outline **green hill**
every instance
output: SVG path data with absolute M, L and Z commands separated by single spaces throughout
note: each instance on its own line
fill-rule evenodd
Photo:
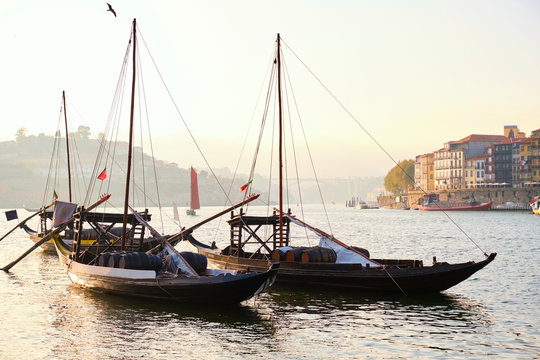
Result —
M 35 208 L 51 201 L 53 191 L 57 192 L 60 200 L 69 201 L 68 188 L 67 165 L 65 150 L 65 138 L 57 138 L 41 134 L 37 136 L 27 136 L 22 133 L 17 135 L 17 140 L 0 142 L 0 209 L 28 207 Z M 188 206 L 189 198 L 189 168 L 180 168 L 177 164 L 159 160 L 155 160 L 155 168 L 150 156 L 141 154 L 141 148 L 136 148 L 134 152 L 135 163 L 133 171 L 138 187 L 132 191 L 136 206 L 154 207 L 159 204 L 144 200 L 143 189 L 149 199 L 157 199 L 158 190 L 162 206 L 172 206 L 173 201 L 181 207 Z M 88 138 L 87 134 L 75 133 L 70 138 L 70 148 L 73 196 L 73 202 L 82 203 L 87 196 L 88 183 L 94 174 L 94 163 L 100 147 L 98 140 Z M 383 178 L 325 179 L 320 181 L 320 186 L 325 202 L 341 205 L 354 196 L 366 199 L 378 188 L 382 188 Z M 113 205 L 121 207 L 124 199 L 124 170 L 117 167 L 107 169 L 108 177 L 105 181 L 96 183 L 90 198 L 95 199 L 99 194 L 110 193 Z M 200 200 L 201 206 L 222 205 L 226 204 L 226 198 L 218 182 L 208 170 L 197 169 L 198 175 Z M 232 187 L 230 185 L 233 174 L 226 168 L 214 170 L 222 187 L 227 191 L 231 188 L 231 200 L 235 202 L 240 201 L 243 195 L 237 190 L 246 179 L 247 175 L 240 175 Z M 319 187 L 312 179 L 301 180 L 302 190 L 302 198 L 305 203 L 320 203 Z M 267 179 L 256 174 L 253 185 L 257 192 L 263 192 L 262 198 L 267 198 L 264 194 L 268 190 Z M 127 144 L 119 142 L 116 151 L 116 159 L 124 159 L 127 153 Z M 296 204 L 298 196 L 289 193 L 290 204 Z M 273 185 L 271 192 L 274 199 L 277 192 Z M 143 172 L 146 178 L 152 178 L 143 185 Z M 158 177 L 157 184 L 154 178 L 154 170 Z M 56 147 L 58 152 L 52 152 Z

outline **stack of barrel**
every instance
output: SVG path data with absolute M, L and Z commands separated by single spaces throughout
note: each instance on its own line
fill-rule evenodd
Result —
M 337 259 L 337 255 L 334 249 L 316 246 L 317 247 L 284 247 L 271 251 L 271 257 L 272 261 L 302 262 L 325 263 L 335 263 Z M 352 246 L 352 248 L 363 255 L 368 258 L 370 257 L 369 251 L 363 248 Z
M 335 263 L 337 258 L 336 252 L 333 249 L 316 246 L 318 247 L 305 247 L 285 248 L 273 250 L 271 254 L 271 259 L 274 261 L 303 262 L 330 263 Z
M 114 251 L 112 252 L 107 252 L 101 253 L 97 261 L 97 265 L 100 266 L 128 269 L 145 270 L 152 270 L 159 271 L 162 266 L 162 262 L 161 257 L 153 254 L 148 254 L 144 252 L 128 251 Z

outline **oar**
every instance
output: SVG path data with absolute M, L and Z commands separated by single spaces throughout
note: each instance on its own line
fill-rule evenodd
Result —
M 192 232 L 197 228 L 225 214 L 239 207 L 252 201 L 257 199 L 261 194 L 254 194 L 245 200 L 230 207 L 202 221 L 198 223 L 171 236 L 167 239 L 169 243 L 173 246 L 175 246 L 183 236 L 183 235 L 188 234 Z
M 17 225 L 3 236 L 0 238 L 0 242 L 1 241 L 9 235 L 18 228 L 19 228 L 35 216 L 43 212 L 48 208 L 54 204 L 54 200 L 52 203 L 43 208 L 42 208 L 35 213 L 18 223 Z
M 1 269 L 6 272 L 7 272 L 15 265 L 25 257 L 41 245 L 52 238 L 54 235 L 58 234 L 66 228 L 70 224 L 75 220 L 75 217 L 71 217 L 69 220 L 50 232 L 40 240 L 37 242 L 29 249 L 18 258 L 12 262 Z M 90 211 L 105 201 L 110 197 L 110 194 L 106 194 L 97 201 L 88 207 L 85 211 Z

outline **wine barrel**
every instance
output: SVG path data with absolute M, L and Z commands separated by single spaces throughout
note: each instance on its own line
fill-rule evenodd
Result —
M 333 249 L 321 247 L 311 248 L 306 250 L 301 253 L 301 261 L 304 262 L 329 263 L 335 263 L 337 258 L 336 252 Z
M 110 254 L 109 252 L 104 252 L 106 253 L 101 253 L 98 259 L 97 264 L 99 266 L 107 267 L 108 265 L 108 261 Z
M 118 260 L 118 268 L 127 269 L 141 269 L 142 267 L 142 261 L 137 252 L 128 252 L 121 254 L 121 255 Z
M 207 259 L 205 255 L 187 251 L 179 253 L 188 263 L 199 275 L 203 275 L 206 270 L 207 266 Z
M 156 255 L 152 254 L 147 254 L 143 252 L 124 252 L 118 260 L 118 267 L 126 269 L 147 270 L 152 270 L 159 271 L 162 266 L 162 261 L 160 257 Z
M 121 252 L 110 252 L 109 255 L 107 262 L 107 266 L 109 267 L 113 267 L 117 268 L 119 260 L 122 254 Z
M 283 247 L 273 250 L 270 255 L 272 261 L 285 261 L 285 255 L 287 251 L 292 249 L 293 248 L 286 246 L 288 247 Z
M 291 248 L 291 250 L 286 251 L 285 256 L 285 261 L 292 262 L 299 262 L 301 259 L 301 253 L 306 250 L 310 248 L 306 247 L 297 247 L 295 248 Z
M 149 263 L 148 265 L 148 269 L 151 269 L 157 271 L 161 270 L 162 266 L 163 266 L 163 262 L 161 257 L 157 255 L 153 254 L 147 254 L 145 253 L 146 258 L 147 258 Z

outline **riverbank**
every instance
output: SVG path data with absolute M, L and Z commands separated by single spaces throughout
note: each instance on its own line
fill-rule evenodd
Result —
M 491 188 L 453 189 L 431 192 L 439 195 L 440 201 L 461 201 L 465 199 L 473 199 L 479 202 L 493 201 L 492 210 L 511 210 L 530 211 L 529 201 L 540 194 L 540 187 L 523 188 L 501 187 L 495 187 Z M 380 207 L 396 209 L 402 209 L 415 208 L 419 200 L 422 201 L 426 193 L 422 191 L 410 190 L 406 196 L 379 196 L 377 200 Z

